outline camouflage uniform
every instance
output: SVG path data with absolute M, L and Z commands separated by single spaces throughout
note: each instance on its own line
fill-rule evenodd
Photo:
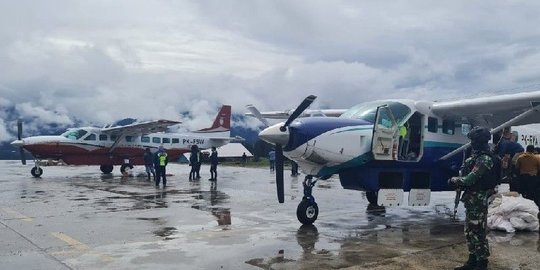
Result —
M 464 187 L 464 193 L 461 199 L 466 209 L 466 213 L 465 234 L 467 241 L 469 253 L 475 255 L 478 261 L 487 259 L 490 255 L 488 242 L 486 238 L 487 230 L 487 219 L 488 197 L 492 194 L 492 190 L 483 190 L 479 187 L 483 177 L 486 176 L 493 167 L 493 161 L 491 157 L 483 152 L 473 151 L 472 156 L 466 160 L 463 169 L 463 173 L 464 177 L 460 178 L 458 184 Z

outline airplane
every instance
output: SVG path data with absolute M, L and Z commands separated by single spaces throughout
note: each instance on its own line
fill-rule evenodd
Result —
M 451 191 L 446 179 L 458 175 L 464 156 L 464 152 L 470 145 L 466 135 L 473 126 L 483 126 L 491 128 L 491 134 L 498 134 L 506 127 L 536 123 L 540 123 L 540 91 L 536 91 L 442 102 L 400 99 L 382 100 L 363 103 L 346 110 L 332 110 L 333 115 L 341 113 L 339 117 L 313 117 L 297 118 L 306 115 L 305 111 L 317 97 L 310 95 L 293 111 L 285 111 L 281 118 L 287 121 L 267 127 L 259 133 L 259 138 L 276 146 L 276 186 L 279 203 L 284 203 L 283 172 L 283 155 L 298 163 L 300 169 L 306 176 L 303 182 L 304 195 L 297 208 L 297 219 L 304 224 L 311 224 L 317 219 L 319 211 L 312 189 L 317 181 L 327 179 L 337 173 L 343 188 L 365 191 L 369 204 L 383 206 L 400 206 L 403 202 L 404 192 L 409 192 L 408 201 L 409 206 L 424 206 L 429 204 L 431 191 Z M 267 125 L 266 117 L 278 118 L 275 112 L 260 112 L 252 106 L 248 105 L 250 112 L 245 115 L 256 117 Z M 325 116 L 325 110 L 319 110 Z
M 70 128 L 60 135 L 52 136 L 35 136 L 22 138 L 22 122 L 18 121 L 18 139 L 10 143 L 20 149 L 22 165 L 26 164 L 24 157 L 25 150 L 33 154 L 35 166 L 31 170 L 32 177 L 40 177 L 43 172 L 39 162 L 43 159 L 61 160 L 70 165 L 100 165 L 100 170 L 106 174 L 113 172 L 113 165 L 121 165 L 120 170 L 123 174 L 127 168 L 133 169 L 133 165 L 144 165 L 143 156 L 145 148 L 149 147 L 154 153 L 160 145 L 166 149 L 170 160 L 176 160 L 183 154 L 190 151 L 191 145 L 196 145 L 201 149 L 223 146 L 232 140 L 240 140 L 240 137 L 230 138 L 230 129 L 231 106 L 223 105 L 217 115 L 211 127 L 185 133 L 166 133 L 168 127 L 182 123 L 181 122 L 168 120 L 156 120 L 121 126 L 99 128 L 93 127 Z

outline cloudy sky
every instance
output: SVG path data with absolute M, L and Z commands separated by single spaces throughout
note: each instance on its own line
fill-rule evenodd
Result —
M 447 99 L 480 95 L 490 92 L 532 90 L 540 88 L 540 1 L 391 1 L 245 0 L 160 0 L 126 0 L 60 1 L 0 0 L 0 141 L 14 137 L 14 122 L 3 120 L 13 111 L 36 124 L 52 124 L 70 125 L 76 119 L 99 125 L 127 117 L 146 119 L 159 118 L 178 119 L 181 111 L 192 111 L 194 115 L 210 121 L 220 104 L 231 104 L 235 113 L 243 112 L 246 104 L 254 104 L 262 110 L 293 108 L 308 94 L 318 95 L 315 108 L 346 108 L 364 101 L 386 98 Z

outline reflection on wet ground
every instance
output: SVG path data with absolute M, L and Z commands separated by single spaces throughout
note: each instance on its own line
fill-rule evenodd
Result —
M 302 196 L 302 178 L 286 178 L 286 202 L 279 205 L 276 200 L 274 175 L 268 173 L 266 169 L 220 168 L 220 178 L 216 184 L 206 181 L 187 181 L 188 168 L 173 163 L 169 171 L 175 174 L 169 178 L 170 186 L 156 189 L 146 178 L 122 178 L 116 175 L 100 175 L 95 167 L 47 167 L 43 179 L 33 179 L 16 172 L 17 168 L 0 163 L 0 169 L 13 172 L 9 180 L 4 180 L 0 198 L 0 236 L 12 230 L 30 240 L 37 250 L 46 250 L 47 254 L 43 259 L 50 262 L 54 266 L 90 269 L 289 269 L 335 269 L 353 267 L 360 269 L 417 269 L 452 268 L 464 259 L 463 210 L 458 211 L 458 222 L 451 221 L 453 193 L 434 193 L 430 207 L 385 208 L 368 205 L 361 192 L 342 189 L 337 178 L 320 181 L 314 191 L 320 209 L 319 218 L 313 226 L 303 226 L 296 220 L 295 209 Z M 525 257 L 536 258 L 540 249 L 538 233 L 512 235 L 492 232 L 489 236 L 494 255 L 504 259 L 494 260 L 492 269 L 511 269 L 517 263 L 519 269 L 533 269 Z M 2 238 L 9 242 L 0 250 L 0 254 L 11 254 L 14 243 L 27 242 L 15 236 Z M 54 232 L 61 232 L 71 237 L 60 241 L 50 236 Z M 518 259 L 506 259 L 511 255 Z

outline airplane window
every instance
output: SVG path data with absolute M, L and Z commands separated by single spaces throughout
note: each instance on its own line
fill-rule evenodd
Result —
M 445 134 L 454 135 L 455 131 L 455 125 L 454 121 L 448 120 L 443 120 L 443 133 Z
M 133 141 L 133 137 L 131 136 L 126 136 L 125 139 L 127 142 L 132 142 Z
M 111 141 L 116 141 L 117 139 L 117 135 L 111 135 L 110 138 Z
M 102 141 L 107 141 L 108 137 L 106 134 L 100 134 L 99 136 L 99 140 Z
M 141 138 L 141 142 L 148 143 L 150 142 L 150 137 L 146 136 L 142 136 Z
M 163 138 L 162 141 L 164 143 L 170 143 L 170 138 Z
M 89 140 L 94 141 L 96 140 L 96 134 L 91 134 L 87 136 L 84 140 L 91 141 Z
M 161 138 L 157 137 L 152 137 L 152 142 L 155 143 L 161 143 Z
M 79 129 L 75 130 L 69 130 L 61 135 L 69 139 L 77 140 L 79 139 L 88 133 L 88 132 L 82 129 Z
M 471 128 L 472 128 L 470 124 L 463 124 L 462 123 L 461 128 L 462 135 L 466 135 L 470 132 Z
M 398 102 L 390 101 L 376 101 L 374 102 L 370 102 L 357 105 L 353 107 L 341 115 L 340 117 L 346 118 L 350 118 L 361 119 L 373 123 L 375 122 L 375 117 L 378 106 L 387 105 L 392 112 L 395 119 L 400 124 L 411 112 L 410 108 L 404 104 Z
M 438 119 L 433 117 L 428 117 L 428 131 L 430 132 L 437 133 L 438 129 Z
M 173 138 L 172 141 L 173 145 L 175 143 L 179 143 L 179 139 L 177 138 Z

